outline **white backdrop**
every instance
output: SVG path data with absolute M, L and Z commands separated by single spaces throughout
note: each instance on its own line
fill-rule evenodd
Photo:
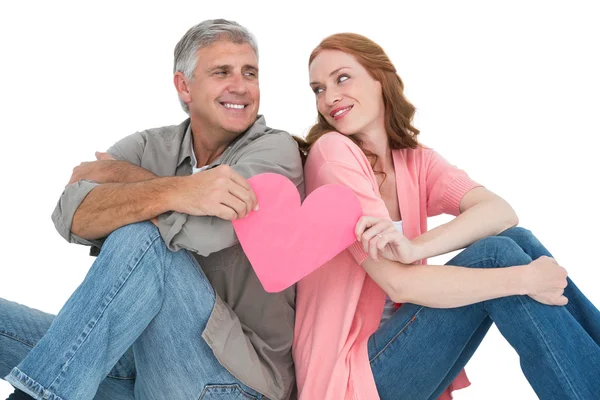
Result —
M 225 17 L 244 24 L 257 36 L 260 49 L 261 112 L 271 126 L 304 136 L 316 117 L 313 96 L 308 86 L 307 59 L 312 48 L 328 34 L 349 31 L 363 34 L 382 44 L 405 82 L 407 96 L 417 107 L 416 125 L 421 131 L 421 140 L 513 204 L 522 224 L 536 233 L 594 303 L 600 304 L 600 267 L 597 200 L 600 91 L 599 14 L 592 2 L 470 1 L 387 2 L 376 0 L 361 3 L 318 1 L 267 3 L 231 0 L 226 2 L 108 2 L 93 4 L 35 1 L 0 5 L 0 90 L 2 227 L 0 231 L 0 296 L 55 314 L 82 279 L 92 261 L 85 248 L 67 244 L 56 232 L 49 217 L 74 166 L 136 130 L 179 123 L 185 116 L 178 103 L 172 83 L 172 56 L 174 45 L 190 26 L 204 19 Z M 455 399 L 536 399 L 520 371 L 517 355 L 494 328 L 467 367 L 473 386 L 456 394 Z M 8 395 L 11 386 L 0 380 L 0 397 Z M 435 218 L 433 226 L 446 219 Z

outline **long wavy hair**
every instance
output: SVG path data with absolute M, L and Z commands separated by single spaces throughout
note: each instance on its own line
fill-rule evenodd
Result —
M 395 149 L 410 148 L 414 149 L 418 147 L 417 137 L 420 131 L 412 125 L 413 119 L 416 109 L 404 96 L 404 85 L 389 57 L 380 46 L 371 40 L 361 35 L 352 33 L 338 33 L 325 38 L 312 52 L 309 59 L 309 67 L 322 50 L 337 50 L 352 55 L 368 72 L 373 78 L 381 83 L 384 106 L 384 120 L 390 148 Z M 337 130 L 327 122 L 323 115 L 319 113 L 317 122 L 309 131 L 305 140 L 301 138 L 296 138 L 304 159 L 312 146 L 323 134 Z M 357 144 L 369 159 L 373 168 L 377 161 L 377 156 L 364 148 L 360 140 L 353 135 L 348 137 Z

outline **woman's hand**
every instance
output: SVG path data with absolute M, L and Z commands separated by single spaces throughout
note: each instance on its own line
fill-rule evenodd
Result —
M 538 302 L 549 305 L 565 306 L 569 300 L 563 295 L 564 289 L 567 285 L 567 273 L 566 269 L 560 266 L 553 258 L 542 256 L 524 267 L 525 275 L 524 274 L 526 294 Z
M 383 218 L 363 216 L 356 225 L 355 231 L 356 237 L 361 243 L 364 249 L 374 261 L 379 261 L 379 257 L 405 264 L 411 264 L 418 260 L 416 248 L 402 233 L 398 231 L 391 221 Z

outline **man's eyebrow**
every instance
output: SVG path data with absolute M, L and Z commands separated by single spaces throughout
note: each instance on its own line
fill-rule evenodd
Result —
M 207 72 L 213 72 L 211 71 L 222 70 L 229 71 L 233 68 L 231 67 L 233 66 L 225 64 L 223 65 L 218 65 L 210 67 L 207 70 Z
M 231 65 L 227 64 L 221 64 L 223 65 L 218 65 L 207 68 L 206 72 L 210 73 L 216 71 L 226 71 L 228 72 L 233 70 L 235 68 Z M 255 65 L 249 64 L 247 64 L 242 67 L 242 70 L 251 70 L 257 72 L 258 72 L 258 67 Z
M 329 78 L 330 77 L 336 74 L 343 69 L 348 68 L 350 67 L 347 67 L 343 66 L 333 71 L 329 74 Z M 310 84 L 311 86 L 319 83 L 320 82 L 312 81 L 314 82 L 310 82 Z

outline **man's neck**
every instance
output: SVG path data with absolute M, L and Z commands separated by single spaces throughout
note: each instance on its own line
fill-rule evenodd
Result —
M 193 140 L 193 148 L 196 159 L 196 165 L 199 167 L 213 163 L 225 151 L 232 141 L 240 135 L 231 132 L 227 132 L 223 130 L 208 131 L 199 124 L 195 124 L 193 120 L 191 123 L 191 129 Z

